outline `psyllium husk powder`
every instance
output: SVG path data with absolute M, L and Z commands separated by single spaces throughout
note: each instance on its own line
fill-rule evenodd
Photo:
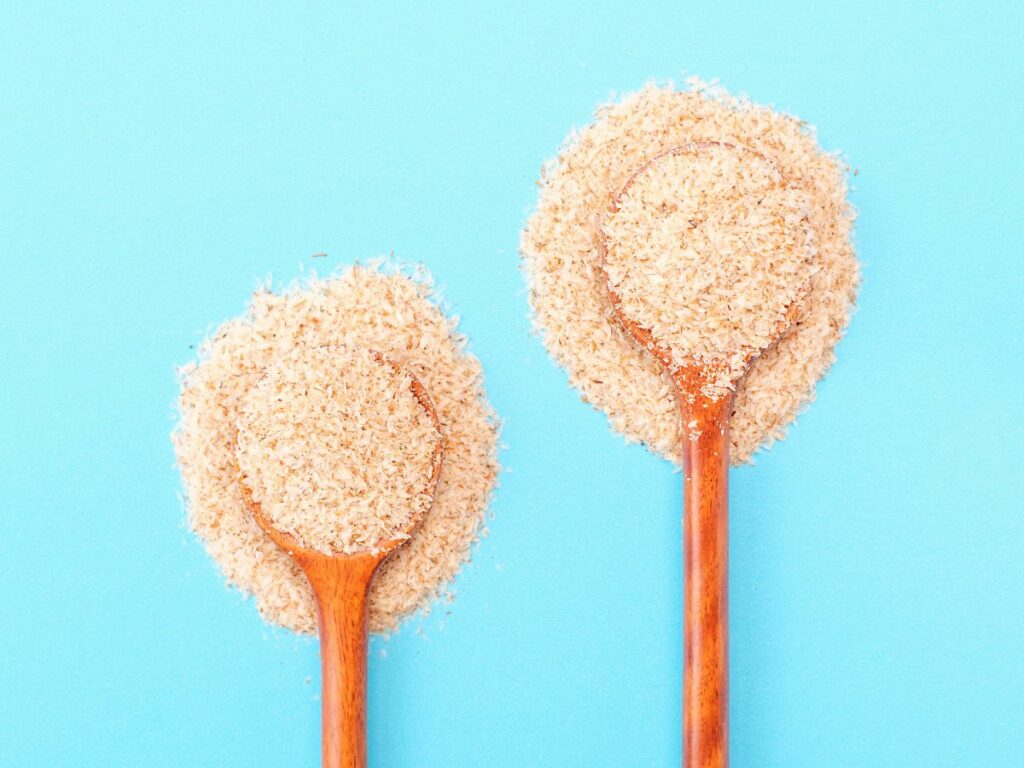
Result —
M 486 510 L 497 479 L 498 422 L 485 397 L 480 362 L 467 351 L 465 339 L 438 305 L 425 270 L 409 275 L 386 264 L 356 265 L 331 278 L 310 280 L 280 293 L 258 291 L 245 315 L 222 324 L 202 345 L 197 360 L 181 370 L 180 419 L 172 438 L 183 480 L 188 520 L 229 583 L 254 597 L 261 615 L 268 621 L 302 633 L 316 632 L 316 610 L 310 586 L 297 565 L 271 542 L 246 511 L 239 486 L 234 437 L 242 407 L 269 367 L 300 350 L 326 346 L 373 350 L 405 368 L 422 383 L 436 408 L 444 442 L 444 462 L 431 507 L 409 540 L 384 561 L 372 585 L 369 608 L 370 628 L 377 632 L 392 631 L 405 616 L 430 607 L 469 558 L 474 543 L 484 531 Z
M 373 351 L 333 346 L 298 346 L 266 368 L 261 378 L 246 394 L 238 416 L 236 455 L 242 478 L 261 514 L 275 529 L 291 536 L 299 546 L 330 555 L 378 552 L 378 544 L 409 537 L 404 531 L 429 510 L 436 449 L 441 440 L 437 424 L 415 393 L 411 374 Z
M 790 331 L 756 358 L 736 389 L 730 429 L 732 462 L 747 462 L 758 448 L 781 438 L 800 410 L 813 399 L 815 385 L 834 361 L 834 349 L 850 320 L 859 282 L 859 269 L 850 235 L 855 215 L 847 199 L 846 167 L 836 155 L 822 151 L 811 128 L 797 118 L 765 108 L 692 80 L 688 90 L 652 85 L 598 109 L 593 124 L 571 134 L 556 157 L 542 168 L 538 203 L 521 236 L 521 253 L 535 324 L 551 356 L 565 369 L 584 400 L 607 414 L 613 429 L 678 464 L 683 436 L 671 379 L 657 360 L 622 329 L 614 318 L 602 269 L 602 226 L 613 201 L 637 170 L 667 151 L 686 145 L 715 142 L 749 149 L 752 157 L 761 157 L 800 194 L 814 251 L 814 266 Z

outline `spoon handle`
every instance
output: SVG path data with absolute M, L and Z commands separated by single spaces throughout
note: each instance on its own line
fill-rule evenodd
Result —
M 729 420 L 732 408 L 732 396 L 724 396 L 713 402 L 698 393 L 691 404 L 685 394 L 680 398 L 684 429 L 683 462 L 684 484 L 684 610 L 683 765 L 687 768 L 725 768 L 728 764 L 728 508 Z
M 366 764 L 366 690 L 368 630 L 367 619 L 368 589 L 380 558 L 369 554 L 348 557 L 318 558 L 302 563 L 316 596 L 319 618 L 320 650 L 322 670 L 322 764 L 324 768 L 364 768 Z

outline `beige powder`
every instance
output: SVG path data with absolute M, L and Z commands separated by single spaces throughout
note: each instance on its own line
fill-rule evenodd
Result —
M 449 319 L 431 299 L 428 275 L 422 271 L 413 278 L 376 266 L 356 266 L 326 281 L 314 279 L 278 295 L 264 290 L 254 295 L 247 315 L 224 323 L 203 345 L 197 362 L 181 370 L 180 422 L 172 437 L 184 484 L 189 522 L 230 583 L 253 596 L 262 615 L 269 621 L 306 633 L 316 632 L 316 614 L 311 589 L 299 568 L 267 538 L 244 509 L 235 462 L 235 426 L 245 397 L 270 365 L 294 349 L 328 345 L 375 350 L 408 370 L 422 383 L 435 405 L 445 445 L 444 460 L 432 506 L 410 539 L 383 563 L 373 583 L 370 598 L 370 628 L 378 632 L 392 630 L 403 617 L 428 605 L 460 570 L 483 527 L 485 513 L 497 476 L 497 420 L 484 397 L 480 366 Z
M 834 360 L 833 350 L 848 323 L 858 286 L 858 267 L 850 237 L 854 214 L 846 199 L 845 168 L 835 156 L 822 152 L 807 126 L 796 119 L 694 83 L 688 92 L 653 85 L 598 110 L 594 124 L 570 136 L 558 157 L 543 168 L 538 204 L 522 235 L 521 250 L 536 324 L 551 355 L 565 368 L 584 400 L 607 413 L 615 430 L 678 463 L 682 434 L 671 380 L 655 357 L 640 348 L 614 319 L 601 270 L 600 225 L 615 196 L 643 165 L 673 148 L 700 142 L 727 142 L 763 155 L 787 182 L 807 196 L 807 218 L 813 238 L 814 270 L 791 332 L 757 358 L 737 387 L 730 432 L 733 462 L 747 461 L 758 447 L 780 438 L 799 410 L 813 398 L 815 384 Z
M 253 498 L 268 521 L 278 530 L 290 534 L 299 545 L 329 554 L 377 551 L 381 542 L 409 537 L 403 532 L 431 506 L 430 483 L 439 436 L 434 420 L 413 391 L 413 381 L 409 373 L 386 362 L 371 350 L 299 346 L 277 359 L 243 398 L 238 416 L 237 459 Z
M 675 367 L 701 367 L 705 394 L 715 399 L 731 389 L 750 359 L 770 344 L 786 324 L 787 313 L 807 289 L 811 271 L 813 234 L 808 223 L 809 196 L 797 187 L 788 185 L 774 166 L 762 156 L 739 146 L 712 143 L 686 146 L 655 159 L 630 180 L 601 225 L 605 240 L 604 270 L 626 316 L 652 333 L 657 342 L 671 351 Z

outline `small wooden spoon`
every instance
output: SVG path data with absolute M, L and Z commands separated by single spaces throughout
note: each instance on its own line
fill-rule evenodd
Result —
M 246 508 L 260 527 L 277 546 L 289 554 L 304 571 L 314 592 L 318 608 L 322 683 L 322 765 L 326 768 L 363 768 L 366 764 L 366 682 L 368 627 L 368 592 L 375 571 L 391 552 L 403 544 L 421 521 L 422 514 L 416 515 L 391 538 L 378 541 L 372 551 L 331 555 L 301 546 L 293 536 L 274 527 L 252 495 L 248 476 L 239 469 L 240 486 Z M 425 389 L 416 377 L 409 373 L 412 379 L 411 390 L 440 433 L 440 424 L 434 406 Z M 443 440 L 439 437 L 434 449 L 431 475 L 426 483 L 425 492 L 432 497 L 441 471 L 443 456 Z M 402 372 L 401 366 L 377 354 L 376 359 Z
M 607 289 L 617 322 L 643 347 L 653 353 L 674 379 L 684 431 L 683 447 L 684 501 L 684 669 L 683 692 L 683 765 L 692 768 L 725 768 L 728 764 L 728 504 L 729 422 L 733 405 L 733 389 L 714 398 L 705 394 L 706 384 L 721 383 L 721 373 L 698 363 L 678 364 L 671 348 L 626 313 L 606 274 Z M 666 156 L 683 153 L 698 153 L 710 147 L 741 150 L 725 142 L 701 142 L 673 148 L 653 158 L 633 175 L 612 202 L 613 212 L 638 178 L 656 168 Z M 744 356 L 747 367 L 758 354 L 782 337 L 795 319 L 798 308 L 795 303 L 788 307 L 769 344 Z M 609 248 L 607 235 L 601 231 L 602 267 Z M 746 369 L 734 374 L 732 387 L 744 376 Z

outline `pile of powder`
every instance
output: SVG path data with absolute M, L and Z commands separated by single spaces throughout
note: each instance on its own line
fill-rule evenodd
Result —
M 253 499 L 272 526 L 292 536 L 300 546 L 327 554 L 373 552 L 385 541 L 409 537 L 401 532 L 412 525 L 430 507 L 435 455 L 440 460 L 438 427 L 413 390 L 413 380 L 408 372 L 383 360 L 372 350 L 299 346 L 276 360 L 243 399 L 238 418 L 237 460 Z
M 692 82 L 690 91 L 652 85 L 598 110 L 594 124 L 570 136 L 557 158 L 543 168 L 538 204 L 521 237 L 521 251 L 536 325 L 554 359 L 565 368 L 584 399 L 605 412 L 615 430 L 678 463 L 683 436 L 672 381 L 659 362 L 622 329 L 614 317 L 602 271 L 601 224 L 616 195 L 642 166 L 674 148 L 700 142 L 722 142 L 744 147 L 767 158 L 787 182 L 807 195 L 807 221 L 814 240 L 814 270 L 791 331 L 757 358 L 737 386 L 730 428 L 732 461 L 747 461 L 758 447 L 781 437 L 802 406 L 813 398 L 814 385 L 834 360 L 834 348 L 848 323 L 859 282 L 857 262 L 850 238 L 854 213 L 846 198 L 845 168 L 836 157 L 819 149 L 812 131 L 799 120 Z
M 465 563 L 483 526 L 486 509 L 497 478 L 497 420 L 485 399 L 479 362 L 465 350 L 465 340 L 432 299 L 428 276 L 422 271 L 412 277 L 377 266 L 355 266 L 331 279 L 314 279 L 280 294 L 256 292 L 246 315 L 225 323 L 202 344 L 198 361 L 181 370 L 180 421 L 172 437 L 184 485 L 189 522 L 230 583 L 254 596 L 263 618 L 299 632 L 316 632 L 316 610 L 310 586 L 300 569 L 266 537 L 245 509 L 238 480 L 235 452 L 236 424 L 247 395 L 273 363 L 296 348 L 309 349 L 324 345 L 373 350 L 402 366 L 420 381 L 434 403 L 444 442 L 444 461 L 430 509 L 407 542 L 387 558 L 378 571 L 371 589 L 369 610 L 370 628 L 377 633 L 392 630 L 403 617 L 428 606 Z
M 725 394 L 757 353 L 768 347 L 787 322 L 787 313 L 807 289 L 811 273 L 813 234 L 807 223 L 808 195 L 798 187 L 786 184 L 776 168 L 766 158 L 741 147 L 716 143 L 683 147 L 657 158 L 632 177 L 601 225 L 605 241 L 604 268 L 622 311 L 672 353 L 674 367 L 699 366 L 704 372 L 704 393 L 713 399 Z

